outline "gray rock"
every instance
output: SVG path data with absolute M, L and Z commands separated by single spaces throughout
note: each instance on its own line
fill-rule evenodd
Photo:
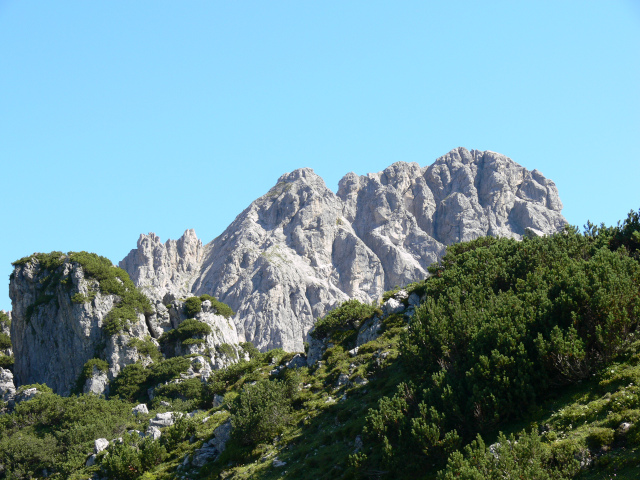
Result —
M 142 403 L 143 404 L 139 404 L 132 408 L 132 414 L 136 415 L 141 414 L 149 414 L 148 409 L 146 404 Z
M 14 398 L 16 404 L 21 402 L 30 400 L 40 393 L 42 393 L 35 388 L 30 388 L 20 391 L 19 388 Z
M 176 415 L 172 412 L 167 412 L 163 413 L 157 413 L 155 417 L 149 421 L 149 425 L 160 428 L 170 426 L 174 424 Z
M 287 368 L 299 368 L 305 366 L 307 366 L 307 358 L 302 354 L 296 354 L 286 365 Z
M 618 428 L 618 432 L 622 434 L 626 434 L 631 428 L 633 425 L 633 423 L 628 422 L 624 422 L 620 424 Z
M 52 271 L 46 269 L 35 256 L 27 263 L 16 265 L 10 283 L 9 291 L 12 303 L 11 335 L 15 357 L 13 372 L 16 385 L 44 383 L 59 395 L 69 395 L 74 388 L 86 362 L 95 357 L 105 358 L 109 364 L 108 379 L 114 378 L 124 366 L 142 359 L 135 348 L 127 346 L 131 338 L 143 338 L 149 334 L 143 314 L 123 335 L 106 336 L 102 328 L 107 315 L 120 300 L 118 296 L 101 294 L 97 280 L 86 277 L 82 267 L 64 255 L 61 266 Z M 94 296 L 91 301 L 83 303 L 74 302 L 72 298 L 77 294 Z M 95 384 L 86 386 L 98 394 L 105 379 L 94 378 Z M 33 309 L 37 299 L 44 296 L 51 299 Z M 59 279 L 48 284 L 51 277 Z
M 354 378 L 353 383 L 358 386 L 360 386 L 368 384 L 369 382 L 368 380 L 360 376 L 358 376 Z
M 12 371 L 0 367 L 0 394 L 2 401 L 8 402 L 14 398 L 16 392 L 16 388 L 14 384 Z
M 358 332 L 356 343 L 357 347 L 358 347 L 375 339 L 380 335 L 380 331 L 382 324 L 382 318 L 376 316 L 371 319 L 369 319 L 363 323 Z
M 307 354 L 307 366 L 313 366 L 317 362 L 321 360 L 324 353 L 328 347 L 326 339 L 317 339 L 308 334 L 308 340 L 309 348 Z
M 339 376 L 336 383 L 336 387 L 340 387 L 351 384 L 350 383 L 348 374 L 343 373 L 339 375 Z
M 402 312 L 406 307 L 399 301 L 394 298 L 391 298 L 384 303 L 382 307 L 383 311 L 386 315 L 389 315 Z
M 92 373 L 85 381 L 83 388 L 83 393 L 92 393 L 96 395 L 108 394 L 108 388 L 109 380 L 107 372 L 103 371 L 99 369 L 94 365 L 92 369 Z
M 193 230 L 187 230 L 179 240 L 168 240 L 164 245 L 156 234 L 142 235 L 138 238 L 137 248 L 133 250 L 120 262 L 119 266 L 127 271 L 134 282 L 151 298 L 158 301 L 166 300 L 167 305 L 174 299 L 188 296 L 191 292 L 191 288 L 204 258 L 205 249 Z
M 420 298 L 416 293 L 412 293 L 408 298 L 408 304 L 411 306 L 419 306 L 420 302 Z
M 362 439 L 360 435 L 357 435 L 354 442 L 354 446 L 355 448 L 354 453 L 356 453 L 362 449 L 363 447 L 363 443 Z
M 520 239 L 528 229 L 545 234 L 557 233 L 566 224 L 555 184 L 536 171 L 529 171 L 505 156 L 494 152 L 456 148 L 425 168 L 413 163 L 397 162 L 381 172 L 360 176 L 350 172 L 340 181 L 337 193 L 332 193 L 311 169 L 299 169 L 282 176 L 271 190 L 251 204 L 221 235 L 204 247 L 190 230 L 179 241 L 162 244 L 155 235 L 141 236 L 137 247 L 121 263 L 137 284 L 156 300 L 181 298 L 189 294 L 212 294 L 238 312 L 233 319 L 239 337 L 252 342 L 261 350 L 277 347 L 290 351 L 302 351 L 304 339 L 316 320 L 350 297 L 369 303 L 380 298 L 384 291 L 426 277 L 428 266 L 442 257 L 447 245 L 488 235 Z M 319 358 L 309 352 L 308 364 L 313 365 Z
M 225 450 L 226 444 L 229 440 L 231 436 L 232 425 L 230 420 L 228 420 L 214 430 L 213 437 L 200 448 L 195 451 L 191 462 L 193 466 L 199 468 L 205 465 L 206 463 L 215 461 L 220 454 Z
M 94 453 L 97 454 L 104 450 L 108 448 L 109 444 L 108 440 L 104 438 L 100 438 L 95 440 L 94 445 Z
M 348 351 L 348 353 L 350 357 L 354 357 L 357 356 L 359 349 L 359 347 L 356 347 Z
M 273 466 L 279 468 L 277 467 L 282 467 L 286 465 L 286 462 L 284 461 L 279 460 L 278 457 L 275 457 L 272 463 Z
M 215 408 L 223 404 L 224 400 L 224 397 L 218 394 L 214 394 L 213 399 L 213 407 Z
M 403 289 L 401 289 L 393 295 L 393 298 L 401 302 L 408 299 L 409 295 L 407 291 Z
M 156 426 L 149 426 L 146 431 L 145 435 L 150 437 L 154 440 L 156 440 L 161 437 L 162 433 L 160 429 Z

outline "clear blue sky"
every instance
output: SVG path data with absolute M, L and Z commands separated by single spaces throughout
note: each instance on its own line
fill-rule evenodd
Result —
M 631 0 L 573 1 L 334 1 L 312 2 L 288 1 L 36 1 L 0 0 L 0 220 L 0 275 L 5 277 L 0 308 L 10 309 L 7 288 L 12 261 L 36 251 L 93 251 L 118 262 L 133 248 L 140 233 L 155 232 L 164 240 L 178 237 L 189 227 L 206 243 L 216 237 L 253 200 L 267 191 L 282 173 L 301 167 L 312 167 L 335 192 L 339 179 L 350 170 L 360 174 L 379 171 L 396 161 L 415 161 L 424 166 L 457 146 L 502 152 L 529 169 L 537 168 L 557 183 L 568 222 L 581 226 L 588 220 L 613 224 L 640 206 L 638 141 L 640 137 L 640 2 Z

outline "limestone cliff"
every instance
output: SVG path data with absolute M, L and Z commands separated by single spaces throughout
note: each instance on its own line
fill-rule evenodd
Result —
M 37 254 L 16 262 L 10 283 L 10 295 L 13 307 L 12 313 L 11 332 L 15 362 L 13 369 L 16 388 L 23 384 L 46 383 L 56 394 L 67 395 L 75 389 L 85 363 L 92 358 L 101 358 L 109 362 L 108 379 L 115 377 L 123 367 L 141 359 L 135 347 L 129 346 L 130 338 L 143 339 L 149 335 L 143 310 L 131 304 L 125 305 L 135 288 L 124 272 L 120 269 L 110 278 L 103 276 L 104 272 L 89 276 L 80 261 L 89 257 L 74 257 L 55 252 L 51 254 Z M 131 307 L 131 319 L 124 319 L 124 307 Z M 111 333 L 105 332 L 105 325 L 111 321 Z M 119 320 L 121 328 L 112 328 Z M 102 257 L 101 262 L 110 262 Z M 110 289 L 107 282 L 113 282 Z
M 188 293 L 213 295 L 238 312 L 234 318 L 239 334 L 262 349 L 281 347 L 287 350 L 302 350 L 306 335 L 316 319 L 345 299 L 354 298 L 367 302 L 377 300 L 385 290 L 426 277 L 428 265 L 440 258 L 449 244 L 488 235 L 520 238 L 528 229 L 540 235 L 560 231 L 566 222 L 560 212 L 562 207 L 555 184 L 536 170 L 529 171 L 502 154 L 457 148 L 425 168 L 413 163 L 396 162 L 382 172 L 360 176 L 350 172 L 340 182 L 337 194 L 328 189 L 321 178 L 306 168 L 283 175 L 272 189 L 254 202 L 218 237 L 202 248 L 193 231 L 187 231 L 179 241 L 162 244 L 154 234 L 140 236 L 137 247 L 119 264 L 155 299 L 183 297 Z

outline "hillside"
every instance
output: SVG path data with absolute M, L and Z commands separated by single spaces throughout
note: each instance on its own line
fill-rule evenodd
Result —
M 637 335 L 640 318 L 640 212 L 632 214 L 616 228 L 588 225 L 582 233 L 571 227 L 550 237 L 526 236 L 521 240 L 485 237 L 449 246 L 443 259 L 429 267 L 430 277 L 387 292 L 375 305 L 349 300 L 320 319 L 311 333 L 305 354 L 288 353 L 278 348 L 263 352 L 244 342 L 234 364 L 204 374 L 197 354 L 173 355 L 163 345 L 200 338 L 204 333 L 195 321 L 159 342 L 166 359 L 147 349 L 154 362 L 128 364 L 111 384 L 109 400 L 91 394 L 60 397 L 43 385 L 22 385 L 14 397 L 15 409 L 0 416 L 0 461 L 4 478 L 93 478 L 143 479 L 337 478 L 612 478 L 638 478 L 640 435 L 639 383 L 640 345 Z M 182 304 L 183 311 L 199 315 L 210 297 Z

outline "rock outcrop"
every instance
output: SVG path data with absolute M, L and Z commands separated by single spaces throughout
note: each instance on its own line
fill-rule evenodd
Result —
M 201 302 L 201 311 L 192 316 L 196 321 L 203 323 L 209 327 L 210 332 L 188 342 L 181 341 L 179 338 L 175 341 L 164 343 L 163 350 L 169 357 L 183 355 L 204 355 L 207 361 L 201 365 L 206 377 L 212 370 L 223 368 L 237 362 L 244 354 L 239 346 L 240 340 L 235 324 L 232 319 L 226 318 L 218 313 L 212 306 L 211 301 L 206 300 Z M 189 318 L 185 312 L 184 301 L 176 299 L 170 306 L 168 314 L 172 328 L 179 329 L 181 324 Z
M 305 168 L 283 175 L 269 192 L 255 201 L 218 237 L 203 247 L 191 229 L 178 241 L 162 244 L 154 234 L 140 236 L 137 247 L 119 265 L 156 300 L 184 297 L 189 293 L 213 295 L 236 311 L 234 319 L 239 334 L 262 350 L 277 347 L 299 352 L 314 321 L 346 299 L 355 298 L 367 303 L 378 300 L 384 291 L 426 277 L 428 265 L 441 258 L 447 245 L 487 235 L 520 238 L 528 230 L 540 235 L 556 233 L 567 223 L 560 213 L 562 207 L 555 184 L 536 170 L 529 171 L 502 154 L 457 148 L 426 168 L 414 163 L 397 162 L 381 172 L 360 176 L 350 172 L 340 181 L 337 193 L 333 193 L 311 169 Z
M 44 383 L 56 393 L 68 396 L 76 387 L 85 363 L 92 358 L 102 358 L 109 363 L 107 378 L 113 379 L 124 366 L 142 359 L 136 348 L 128 344 L 132 338 L 142 339 L 149 336 L 144 314 L 140 313 L 122 332 L 108 335 L 103 328 L 109 313 L 123 301 L 119 295 L 103 293 L 98 279 L 86 274 L 81 264 L 59 252 L 46 255 L 34 255 L 16 262 L 10 283 L 10 295 L 13 306 L 11 328 L 11 335 L 15 357 L 13 372 L 16 387 L 27 384 Z M 89 388 L 96 393 L 101 393 L 96 383 Z
M 137 248 L 131 251 L 120 263 L 120 267 L 126 270 L 136 285 L 150 298 L 161 300 L 166 304 L 171 303 L 175 298 L 186 297 L 191 292 L 191 288 L 202 263 L 204 252 L 202 241 L 197 238 L 194 230 L 187 230 L 179 240 L 168 240 L 164 245 L 156 234 L 141 235 L 137 244 Z M 168 293 L 169 297 L 165 298 Z

